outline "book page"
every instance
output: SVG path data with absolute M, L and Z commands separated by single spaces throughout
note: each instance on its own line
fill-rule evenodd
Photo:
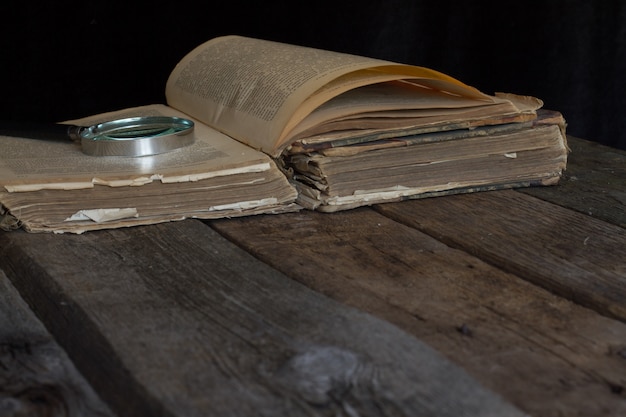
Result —
M 509 100 L 490 96 L 484 100 L 470 100 L 466 97 L 455 95 L 422 85 L 418 85 L 402 80 L 396 80 L 352 89 L 325 102 L 302 119 L 290 133 L 291 137 L 295 139 L 322 133 L 328 133 L 334 130 L 363 129 L 373 122 L 377 125 L 382 123 L 375 118 L 385 118 L 386 120 L 380 127 L 397 124 L 399 120 L 404 128 L 409 126 L 400 119 L 415 118 L 417 122 L 432 116 L 444 116 L 452 121 L 469 113 L 492 115 L 496 105 L 502 114 L 517 114 L 520 110 Z M 351 119 L 353 123 L 344 123 Z
M 30 139 L 0 136 L 0 186 L 12 192 L 46 189 L 77 189 L 92 188 L 97 184 L 115 187 L 144 185 L 153 181 L 170 182 L 185 182 L 238 173 L 268 171 L 272 163 L 267 155 L 250 148 L 203 124 L 197 122 L 194 129 L 195 140 L 193 144 L 164 154 L 140 157 L 88 156 L 81 151 L 79 143 Z M 156 115 L 189 117 L 164 105 L 151 105 L 98 115 L 69 122 L 75 124 L 90 125 L 125 117 Z
M 379 82 L 403 79 L 426 80 L 434 86 L 471 100 L 490 100 L 488 96 L 450 77 L 429 69 L 405 65 L 359 56 L 236 36 L 227 36 L 208 41 L 195 49 L 182 59 L 170 75 L 166 88 L 167 101 L 169 105 L 202 121 L 249 145 L 276 157 L 288 142 L 291 132 L 299 122 L 317 107 L 333 97 L 354 88 Z

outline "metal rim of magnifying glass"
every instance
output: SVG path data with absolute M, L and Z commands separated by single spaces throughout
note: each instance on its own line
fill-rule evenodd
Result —
M 194 123 L 190 120 L 176 117 L 158 116 L 149 116 L 145 117 L 135 117 L 116 120 L 102 123 L 84 128 L 80 132 L 80 138 L 82 150 L 86 154 L 94 156 L 129 156 L 133 157 L 155 155 L 165 153 L 192 144 L 194 140 Z

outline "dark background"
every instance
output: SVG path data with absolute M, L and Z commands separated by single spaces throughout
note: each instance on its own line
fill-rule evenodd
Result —
M 623 0 L 467 1 L 437 0 L 324 1 L 313 3 L 290 1 L 269 2 L 234 0 L 227 2 L 176 0 L 164 3 L 141 1 L 60 1 L 44 4 L 3 0 L 0 6 L 0 119 L 58 121 L 138 105 L 163 102 L 166 77 L 180 58 L 195 46 L 213 37 L 226 34 L 238 34 L 364 55 L 434 68 L 453 76 L 488 93 L 502 91 L 536 96 L 544 100 L 545 107 L 561 111 L 567 117 L 569 134 L 626 149 L 626 4 Z

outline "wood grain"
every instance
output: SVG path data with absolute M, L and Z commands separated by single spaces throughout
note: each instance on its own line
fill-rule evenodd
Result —
M 0 416 L 5 417 L 113 417 L 112 413 L 78 372 L 67 356 L 21 298 L 4 273 L 0 270 Z
M 30 235 L 23 233 L 0 234 L 0 264 L 98 391 L 120 415 L 179 416 L 239 416 L 246 415 L 289 416 L 378 416 L 519 416 L 523 414 L 487 390 L 432 349 L 387 322 L 342 305 L 312 291 L 263 264 L 199 222 L 188 221 L 127 230 L 100 231 L 78 236 Z
M 626 413 L 626 403 L 623 391 L 626 386 L 626 361 L 621 354 L 626 348 L 626 325 L 574 304 L 465 252 L 451 247 L 411 227 L 401 224 L 370 209 L 364 208 L 330 215 L 307 212 L 285 215 L 210 222 L 211 226 L 267 263 L 317 291 L 394 323 L 429 344 L 466 369 L 484 384 L 533 416 L 619 416 Z M 421 202 L 405 202 L 386 208 L 383 212 L 419 213 L 426 219 L 432 211 L 420 209 Z M 438 199 L 433 199 L 441 207 L 447 206 Z M 470 227 L 467 236 L 471 241 L 473 232 Z
M 575 210 L 590 216 L 621 226 L 626 228 L 626 152 L 574 137 L 568 137 L 571 150 L 568 162 L 568 167 L 562 180 L 557 187 L 537 187 L 521 189 L 519 191 Z
M 558 295 L 611 317 L 626 321 L 626 229 L 611 224 L 515 191 L 507 191 L 450 196 L 443 199 L 430 199 L 378 206 L 377 210 L 387 216 L 424 232 L 451 246 L 468 252 L 504 270 L 515 274 Z

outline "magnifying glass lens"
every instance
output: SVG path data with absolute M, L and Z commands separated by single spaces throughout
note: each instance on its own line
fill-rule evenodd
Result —
M 194 123 L 187 119 L 173 117 L 149 116 L 121 119 L 102 123 L 88 127 L 80 132 L 82 149 L 86 154 L 98 156 L 144 156 L 164 153 L 193 143 L 194 139 L 193 135 Z
M 177 132 L 177 130 L 169 126 L 163 127 L 137 127 L 108 131 L 101 133 L 95 135 L 94 140 L 106 139 L 121 140 L 155 136 L 167 134 L 173 134 Z

